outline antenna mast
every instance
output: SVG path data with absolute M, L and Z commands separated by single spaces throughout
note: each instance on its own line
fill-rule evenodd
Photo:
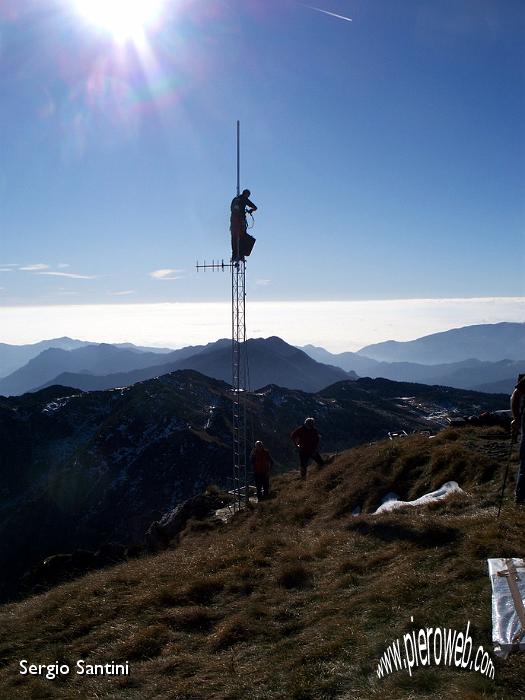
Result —
M 248 382 L 248 367 L 246 347 L 246 317 L 245 313 L 246 299 L 246 263 L 243 255 L 234 255 L 230 263 L 214 261 L 210 264 L 197 265 L 197 270 L 201 269 L 224 270 L 229 267 L 231 271 L 231 279 L 232 355 L 232 448 L 234 511 L 242 509 L 243 500 L 247 503 L 249 499 L 249 491 L 247 461 L 247 434 L 246 393 L 249 389 Z M 236 125 L 237 147 L 237 197 L 240 193 L 240 124 L 238 120 Z M 239 249 L 239 240 L 231 244 Z

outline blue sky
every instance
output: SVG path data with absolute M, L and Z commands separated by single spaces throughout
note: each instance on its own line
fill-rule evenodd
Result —
M 320 301 L 502 297 L 523 297 L 525 197 L 525 5 L 519 0 L 402 0 L 316 0 L 315 7 L 353 19 L 350 23 L 291 0 L 167 0 L 159 23 L 148 28 L 144 42 L 123 44 L 81 15 L 74 0 L 6 0 L 0 6 L 0 302 L 3 307 L 49 305 L 229 301 L 228 276 L 194 273 L 195 260 L 229 257 L 228 207 L 235 190 L 235 120 L 242 120 L 242 181 L 259 207 L 256 218 L 257 245 L 247 268 L 250 301 Z

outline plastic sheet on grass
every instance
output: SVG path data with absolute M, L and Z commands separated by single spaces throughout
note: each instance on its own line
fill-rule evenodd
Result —
M 443 500 L 454 493 L 466 494 L 459 486 L 457 482 L 453 481 L 448 481 L 435 491 L 425 494 L 419 498 L 411 501 L 401 501 L 396 499 L 394 494 L 387 494 L 391 497 L 380 506 L 374 513 L 375 514 L 390 512 L 403 507 L 416 507 Z

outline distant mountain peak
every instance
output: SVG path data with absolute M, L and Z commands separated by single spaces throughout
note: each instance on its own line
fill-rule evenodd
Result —
M 122 368 L 111 371 L 103 371 L 103 365 L 90 368 L 94 377 L 70 368 L 57 372 L 46 381 L 36 384 L 32 388 L 45 386 L 53 383 L 72 384 L 84 390 L 101 390 L 119 386 L 126 386 L 155 377 L 168 374 L 176 370 L 194 370 L 207 376 L 231 384 L 231 341 L 221 340 L 203 347 L 195 348 L 193 354 L 176 351 L 167 355 L 155 357 L 155 364 L 125 372 Z M 317 362 L 301 350 L 290 345 L 277 336 L 266 338 L 249 339 L 247 343 L 251 387 L 255 388 L 270 384 L 307 391 L 317 391 L 335 382 L 355 378 L 355 373 L 350 374 L 338 367 Z M 4 386 L 13 386 L 4 379 L 4 383 L 0 382 L 0 394 Z M 124 355 L 115 355 L 116 361 Z
M 430 365 L 465 361 L 474 358 L 478 360 L 495 362 L 508 358 L 514 360 L 525 360 L 525 323 L 501 322 L 493 324 L 480 324 L 461 327 L 424 336 L 411 341 L 395 341 L 391 340 L 363 347 L 358 351 L 359 355 L 385 362 L 413 362 Z

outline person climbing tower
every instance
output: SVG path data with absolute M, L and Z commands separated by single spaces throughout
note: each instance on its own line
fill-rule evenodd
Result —
M 233 261 L 243 260 L 245 255 L 250 253 L 244 253 L 244 245 L 247 235 L 247 226 L 246 213 L 251 214 L 257 210 L 257 207 L 249 198 L 251 194 L 250 190 L 244 189 L 241 194 L 234 197 L 231 203 L 230 230 L 231 234 L 232 256 Z

